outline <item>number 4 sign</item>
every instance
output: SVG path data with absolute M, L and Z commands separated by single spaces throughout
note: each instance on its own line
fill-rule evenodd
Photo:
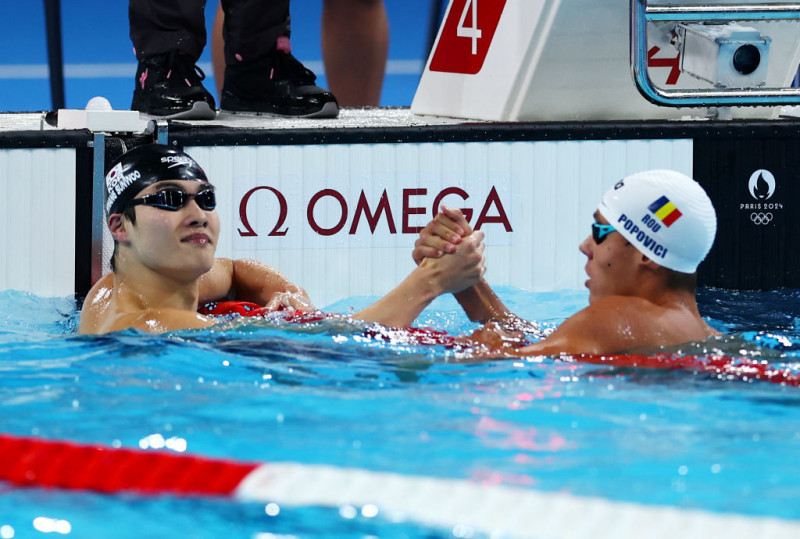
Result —
M 481 70 L 507 0 L 452 0 L 430 64 L 430 70 L 453 73 L 476 74 Z

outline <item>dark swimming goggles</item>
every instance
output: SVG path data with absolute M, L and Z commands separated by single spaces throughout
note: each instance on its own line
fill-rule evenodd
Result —
M 215 190 L 211 189 L 207 189 L 194 194 L 189 194 L 178 189 L 165 189 L 138 199 L 132 199 L 126 206 L 145 205 L 169 211 L 177 211 L 186 205 L 192 197 L 194 198 L 197 204 L 202 210 L 209 211 L 214 210 L 216 206 Z
M 594 242 L 598 245 L 603 242 L 610 233 L 615 231 L 615 229 L 612 225 L 606 224 L 601 224 L 596 222 L 592 224 L 592 235 Z

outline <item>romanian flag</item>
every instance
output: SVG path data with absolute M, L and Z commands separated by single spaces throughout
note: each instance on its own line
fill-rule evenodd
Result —
M 662 196 L 651 204 L 648 208 L 657 217 L 668 227 L 676 221 L 682 214 L 670 200 L 666 196 Z

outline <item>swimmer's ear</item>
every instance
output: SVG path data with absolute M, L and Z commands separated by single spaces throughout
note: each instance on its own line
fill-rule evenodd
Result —
M 127 242 L 128 240 L 127 231 L 121 214 L 117 213 L 109 216 L 108 221 L 108 226 L 113 238 L 119 242 Z
M 645 255 L 641 253 L 641 259 L 640 261 L 642 265 L 651 270 L 656 270 L 662 267 L 656 262 L 655 262 Z

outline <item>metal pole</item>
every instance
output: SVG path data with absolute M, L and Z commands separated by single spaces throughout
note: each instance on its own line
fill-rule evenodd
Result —
M 45 10 L 46 28 L 50 85 L 52 106 L 53 110 L 56 110 L 65 108 L 65 100 L 63 66 L 63 60 L 61 26 L 61 19 L 60 0 L 44 0 Z
M 647 19 L 654 21 L 719 21 L 724 20 L 728 21 L 739 20 L 797 20 L 797 13 L 800 8 L 800 3 L 773 3 L 771 4 L 740 4 L 718 5 L 694 5 L 690 6 L 676 5 L 646 5 L 645 10 Z
M 428 30 L 426 55 L 429 56 L 431 52 L 437 36 L 442 17 L 443 0 L 432 0 L 431 5 L 429 24 Z
M 94 285 L 103 275 L 103 245 L 106 234 L 110 234 L 105 224 L 104 198 L 105 188 L 105 155 L 106 147 L 104 133 L 94 133 L 93 146 L 94 157 L 93 162 L 92 205 L 91 260 L 91 281 L 90 286 Z

